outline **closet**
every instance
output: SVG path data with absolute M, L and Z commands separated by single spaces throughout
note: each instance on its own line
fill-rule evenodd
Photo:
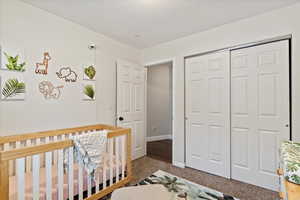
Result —
M 278 151 L 281 140 L 290 140 L 290 105 L 289 68 L 289 39 L 234 49 L 230 49 L 188 58 L 185 61 L 185 89 L 186 145 L 186 166 L 217 175 L 241 181 L 274 190 L 278 189 L 278 178 L 276 171 L 279 162 Z

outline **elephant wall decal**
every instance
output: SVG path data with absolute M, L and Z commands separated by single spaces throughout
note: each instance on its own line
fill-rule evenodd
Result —
M 76 82 L 78 77 L 78 75 L 69 67 L 63 67 L 57 72 L 56 73 L 58 77 L 59 78 L 65 80 L 67 82 Z

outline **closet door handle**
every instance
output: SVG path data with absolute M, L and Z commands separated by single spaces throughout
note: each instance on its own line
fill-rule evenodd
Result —
M 120 120 L 118 121 L 123 121 L 125 119 L 122 117 L 117 118 Z

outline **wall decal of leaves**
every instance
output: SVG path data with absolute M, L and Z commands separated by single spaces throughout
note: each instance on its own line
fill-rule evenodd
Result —
M 13 56 L 8 55 L 6 52 L 3 52 L 6 57 L 8 64 L 7 62 L 6 67 L 8 70 L 21 71 L 21 72 L 25 71 L 25 67 L 26 63 L 25 62 L 21 63 L 18 63 L 19 57 L 19 55 Z
M 8 79 L 4 84 L 4 85 L 1 92 L 4 97 L 4 99 L 10 98 L 20 94 L 24 94 L 25 92 L 25 83 L 23 82 L 18 81 L 18 79 Z
M 89 65 L 91 66 L 84 67 L 84 73 L 85 77 L 84 75 L 84 80 L 94 80 L 96 74 L 96 70 L 94 66 L 93 65 Z
M 85 85 L 84 87 L 84 91 L 83 91 L 86 96 L 90 98 L 90 100 L 94 100 L 95 96 L 95 91 L 93 86 L 91 85 Z

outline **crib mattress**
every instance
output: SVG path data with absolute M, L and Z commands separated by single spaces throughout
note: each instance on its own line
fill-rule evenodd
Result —
M 25 172 L 25 200 L 33 200 L 32 189 L 32 184 L 33 180 L 32 176 L 32 172 Z M 40 170 L 40 199 L 42 200 L 46 199 L 46 170 L 43 166 Z M 16 186 L 17 182 L 17 177 L 12 175 L 9 179 L 9 199 L 13 200 L 17 199 L 17 190 Z M 57 191 L 57 167 L 52 165 L 52 199 L 55 200 L 57 199 L 58 192 Z M 73 174 L 74 192 L 74 196 L 78 194 L 79 191 L 78 186 L 78 164 L 74 164 Z M 64 199 L 68 199 L 68 173 L 64 173 L 64 177 L 63 178 L 64 182 L 63 187 Z M 88 178 L 87 174 L 85 170 L 83 170 L 83 191 L 87 191 L 88 185 Z M 103 167 L 94 175 L 99 177 L 99 184 L 103 183 Z M 116 175 L 116 168 L 119 167 L 119 171 L 121 174 L 121 162 L 119 162 L 119 166 L 116 166 L 116 160 L 114 156 L 113 160 L 114 178 Z M 110 179 L 110 173 L 109 162 L 107 162 L 106 173 L 106 181 Z M 92 187 L 95 187 L 95 182 L 92 180 Z

